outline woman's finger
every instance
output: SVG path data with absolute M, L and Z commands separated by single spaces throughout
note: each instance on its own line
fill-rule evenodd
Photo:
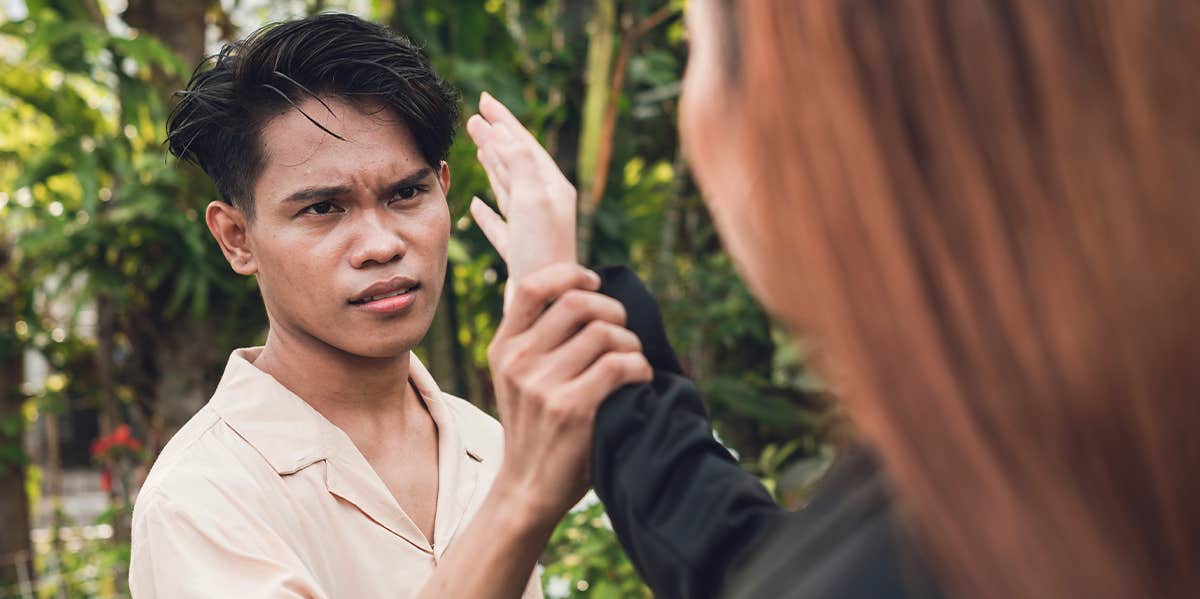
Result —
M 485 170 L 488 175 L 490 184 L 495 188 L 500 188 L 501 192 L 497 196 L 497 204 L 500 214 L 506 215 L 508 208 L 508 200 L 513 196 L 512 179 L 510 168 L 500 157 L 496 144 L 492 143 L 481 149 L 486 160 Z
M 488 151 L 494 152 L 498 162 L 506 167 L 507 176 L 510 186 L 520 185 L 550 193 L 556 199 L 563 199 L 559 191 L 571 187 L 554 161 L 549 155 L 536 141 L 526 142 L 505 123 L 498 123 L 492 126 Z M 518 194 L 514 199 L 528 199 L 526 194 Z
M 545 151 L 539 146 L 529 144 L 519 139 L 518 134 L 513 132 L 511 127 L 503 123 L 499 123 L 492 126 L 489 145 L 482 151 L 493 155 L 497 164 L 505 170 L 506 179 L 513 185 L 520 185 L 527 190 L 547 190 L 551 187 L 547 183 L 559 171 L 552 161 L 548 164 L 538 156 Z M 509 197 L 522 200 L 532 199 L 529 193 Z
M 500 215 L 478 197 L 473 197 L 469 209 L 474 219 L 488 240 L 503 260 L 507 263 L 508 239 L 507 224 Z
M 467 122 L 467 131 L 478 147 L 477 157 L 489 178 L 489 182 L 496 193 L 501 213 L 505 213 L 506 199 L 509 194 L 510 180 L 508 173 L 508 167 L 499 159 L 496 148 L 498 144 L 496 137 L 497 132 L 481 115 L 472 115 Z
M 479 106 L 481 115 L 492 126 L 494 130 L 507 131 L 512 134 L 512 140 L 520 147 L 528 151 L 527 159 L 543 168 L 548 168 L 555 172 L 559 172 L 557 164 L 536 138 L 504 104 L 486 92 L 482 92 Z
M 513 140 L 524 150 L 528 150 L 531 158 L 542 167 L 551 169 L 555 174 L 559 172 L 557 164 L 536 138 L 506 106 L 487 92 L 482 92 L 479 104 L 480 114 L 494 130 L 506 129 L 512 133 Z
M 478 146 L 482 146 L 487 143 L 489 134 L 491 130 L 491 126 L 485 118 L 478 114 L 474 114 L 467 120 L 466 129 L 473 142 Z
M 485 91 L 481 95 L 479 106 L 480 114 L 491 124 L 505 123 L 514 129 L 520 137 L 536 143 L 536 139 L 504 104 Z
M 493 144 L 489 144 L 480 148 L 476 153 L 477 159 L 483 167 L 496 197 L 498 207 L 501 214 L 507 214 L 510 195 L 510 177 L 508 168 L 501 159 Z

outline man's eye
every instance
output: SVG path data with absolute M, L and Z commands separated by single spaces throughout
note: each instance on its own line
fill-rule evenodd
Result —
M 329 201 L 321 201 L 313 204 L 305 208 L 303 212 L 320 215 L 330 214 L 336 211 L 338 207 Z
M 398 189 L 394 195 L 394 199 L 404 200 L 408 200 L 413 198 L 424 190 L 424 187 L 420 186 L 409 186 Z

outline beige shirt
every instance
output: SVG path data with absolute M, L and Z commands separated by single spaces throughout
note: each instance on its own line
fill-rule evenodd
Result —
M 440 392 L 434 380 L 414 355 L 409 379 L 422 396 L 438 429 L 439 483 L 433 545 L 425 538 L 347 435 L 292 392 L 251 364 L 261 348 L 234 351 L 213 398 L 172 438 L 158 458 L 136 500 L 133 519 L 130 587 L 134 597 L 343 598 L 408 597 L 417 591 L 479 507 L 495 477 L 502 458 L 502 431 L 497 421 L 464 400 Z M 524 598 L 542 597 L 536 573 L 525 590 Z

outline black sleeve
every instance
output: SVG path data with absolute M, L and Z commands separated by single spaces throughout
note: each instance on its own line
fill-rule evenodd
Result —
M 617 537 L 647 584 L 662 598 L 716 596 L 727 574 L 747 547 L 786 514 L 754 476 L 743 470 L 714 436 L 697 388 L 684 376 L 669 345 L 654 298 L 630 269 L 618 267 L 601 269 L 602 291 L 625 304 L 629 328 L 638 335 L 656 376 L 651 384 L 625 387 L 608 397 L 597 413 L 592 464 L 593 486 L 607 509 Z

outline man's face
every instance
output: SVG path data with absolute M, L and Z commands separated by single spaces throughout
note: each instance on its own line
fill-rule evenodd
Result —
M 261 134 L 265 165 L 254 186 L 255 217 L 246 225 L 246 242 L 275 334 L 287 335 L 293 341 L 324 344 L 353 355 L 378 358 L 402 355 L 420 341 L 432 321 L 444 279 L 450 221 L 446 197 L 449 186 L 449 169 L 444 163 L 435 169 L 425 161 L 407 127 L 390 112 L 325 98 L 333 114 L 313 98 L 299 106 L 346 141 L 331 137 L 294 109 L 269 121 Z

